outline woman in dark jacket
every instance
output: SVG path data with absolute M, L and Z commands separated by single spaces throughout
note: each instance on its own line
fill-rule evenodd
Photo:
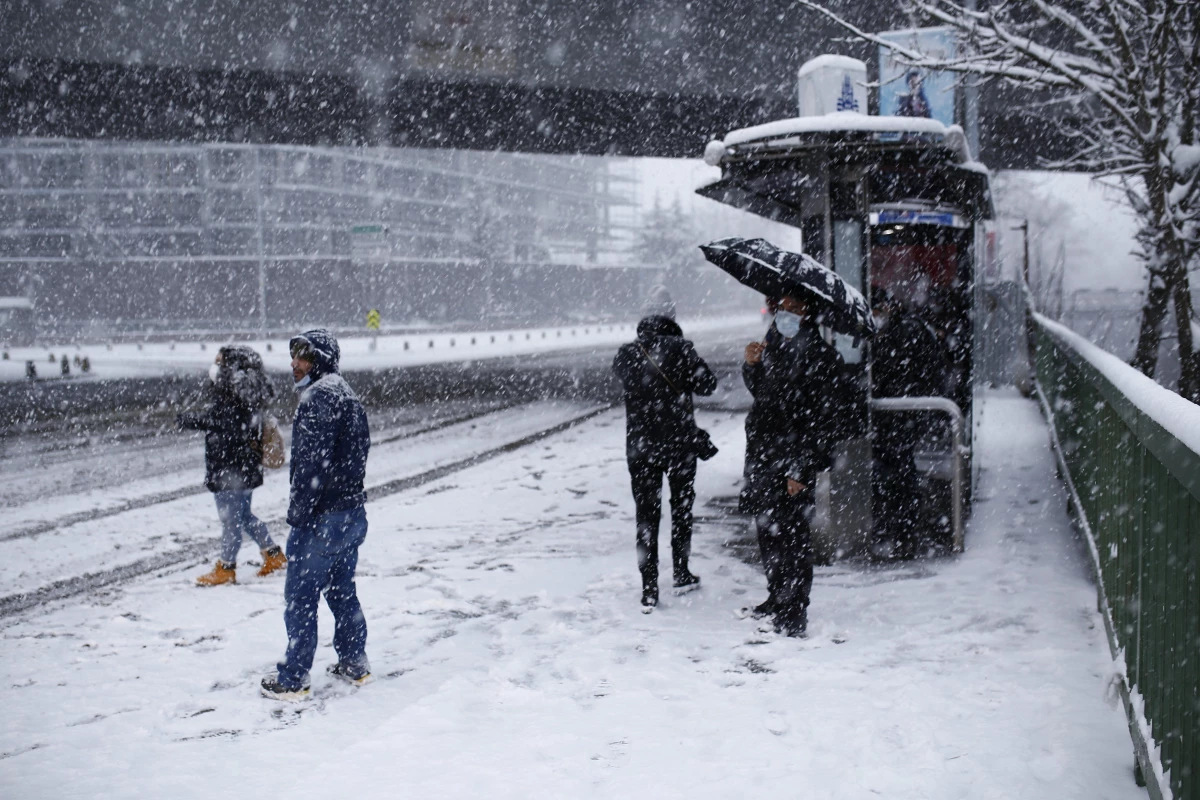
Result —
M 637 324 L 637 341 L 621 346 L 612 366 L 623 386 L 627 417 L 627 457 L 635 506 L 638 561 L 643 583 L 642 610 L 650 613 L 658 604 L 658 532 L 661 515 L 661 498 L 664 473 L 671 491 L 673 583 L 676 593 L 698 588 L 700 579 L 689 571 L 689 562 L 698 442 L 691 395 L 712 395 L 718 380 L 674 320 L 674 308 L 664 290 L 667 302 L 646 308 L 650 313 Z
M 221 554 L 213 570 L 196 579 L 199 586 L 212 586 L 236 582 L 236 558 L 244 534 L 253 539 L 263 552 L 263 566 L 257 573 L 261 578 L 283 567 L 287 558 L 271 538 L 266 525 L 251 513 L 251 492 L 263 482 L 261 458 L 263 418 L 267 403 L 275 393 L 264 372 L 261 357 L 247 346 L 228 345 L 221 348 L 210 371 L 211 385 L 207 388 L 211 403 L 204 412 L 179 414 L 178 421 L 181 428 L 205 431 L 206 487 L 213 493 L 222 527 Z

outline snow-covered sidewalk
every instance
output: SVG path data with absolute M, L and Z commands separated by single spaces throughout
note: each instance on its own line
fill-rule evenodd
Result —
M 619 411 L 432 484 L 371 503 L 359 579 L 377 682 L 352 692 L 326 678 L 333 621 L 324 610 L 312 701 L 289 707 L 258 698 L 255 684 L 283 651 L 282 580 L 247 577 L 240 586 L 197 591 L 188 573 L 170 572 L 105 594 L 8 620 L 0 638 L 0 797 L 175 797 L 680 798 L 1141 798 L 1132 778 L 1132 749 L 1121 712 L 1103 700 L 1111 666 L 1084 560 L 1074 541 L 1042 421 L 1034 404 L 1011 393 L 990 394 L 982 411 L 982 482 L 964 556 L 878 568 L 848 562 L 817 570 L 810 640 L 778 640 L 733 612 L 766 596 L 760 572 L 735 557 L 746 532 L 705 505 L 735 493 L 742 453 L 742 416 L 702 413 L 722 453 L 700 467 L 693 565 L 705 588 L 682 598 L 668 597 L 653 616 L 638 614 L 632 514 Z

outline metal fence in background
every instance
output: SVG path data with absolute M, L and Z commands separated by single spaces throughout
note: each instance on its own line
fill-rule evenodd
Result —
M 1122 659 L 1126 670 L 1123 693 L 1138 760 L 1153 798 L 1169 795 L 1178 800 L 1200 800 L 1200 475 L 1200 455 L 1166 430 L 1144 409 L 1145 400 L 1124 392 L 1095 364 L 1069 332 L 1042 317 L 1037 317 L 1037 386 L 1080 526 L 1088 539 L 1099 587 L 1100 606 L 1115 659 Z M 1124 382 L 1157 389 L 1131 368 L 1114 362 Z M 1153 769 L 1158 763 L 1164 774 L 1160 782 Z
M 546 320 L 589 302 L 601 311 L 639 302 L 645 271 L 632 253 L 638 221 L 632 165 L 628 161 L 462 151 L 213 144 L 186 145 L 57 140 L 0 140 L 0 294 L 32 297 L 40 325 L 53 324 L 61 330 L 96 328 L 108 330 L 265 328 L 298 323 L 360 324 L 368 309 L 378 308 L 388 323 L 490 317 L 521 322 Z

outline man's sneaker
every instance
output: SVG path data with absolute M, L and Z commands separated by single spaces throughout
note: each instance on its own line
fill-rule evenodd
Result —
M 257 571 L 257 576 L 261 578 L 265 577 L 278 570 L 285 567 L 287 563 L 287 558 L 279 546 L 275 546 L 262 551 L 263 561 L 262 567 Z
M 263 696 L 272 699 L 287 702 L 297 702 L 308 697 L 311 693 L 310 686 L 306 685 L 298 688 L 290 688 L 280 683 L 277 674 L 274 673 L 263 678 L 261 682 L 260 690 Z
M 700 578 L 692 573 L 688 572 L 681 576 L 676 576 L 673 586 L 674 594 L 681 595 L 700 588 Z
M 774 629 L 776 633 L 785 636 L 795 638 L 807 638 L 807 613 L 794 617 L 783 617 L 777 614 L 774 623 Z
M 805 627 L 801 627 L 788 625 L 783 625 L 779 623 L 775 623 L 774 628 L 774 633 L 791 638 L 803 639 L 807 639 L 807 632 Z
M 236 564 L 231 564 L 227 565 L 218 559 L 212 571 L 200 576 L 196 580 L 196 585 L 203 587 L 215 586 L 225 584 L 236 584 Z
M 642 613 L 647 614 L 652 613 L 658 604 L 659 597 L 657 589 L 644 588 L 641 600 L 641 609 Z
M 328 667 L 326 672 L 330 675 L 354 686 L 362 686 L 368 683 L 372 680 L 372 676 L 368 669 L 353 667 L 339 662 Z
M 737 615 L 742 618 L 764 619 L 775 614 L 775 605 L 773 600 L 769 598 L 765 602 L 753 607 L 742 607 Z

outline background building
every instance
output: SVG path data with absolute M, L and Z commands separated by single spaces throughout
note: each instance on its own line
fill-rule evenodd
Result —
M 140 331 L 253 330 L 311 324 L 359 327 L 372 307 L 381 311 L 385 328 L 451 322 L 496 325 L 635 314 L 648 285 L 661 280 L 690 284 L 664 274 L 685 267 L 654 261 L 639 244 L 634 165 L 627 160 L 439 150 L 240 145 L 129 144 L 94 141 L 0 141 L 0 294 L 31 297 L 41 330 L 66 335 Z M 715 309 L 747 299 L 742 295 L 708 297 L 706 288 L 723 277 L 692 263 L 698 293 Z

